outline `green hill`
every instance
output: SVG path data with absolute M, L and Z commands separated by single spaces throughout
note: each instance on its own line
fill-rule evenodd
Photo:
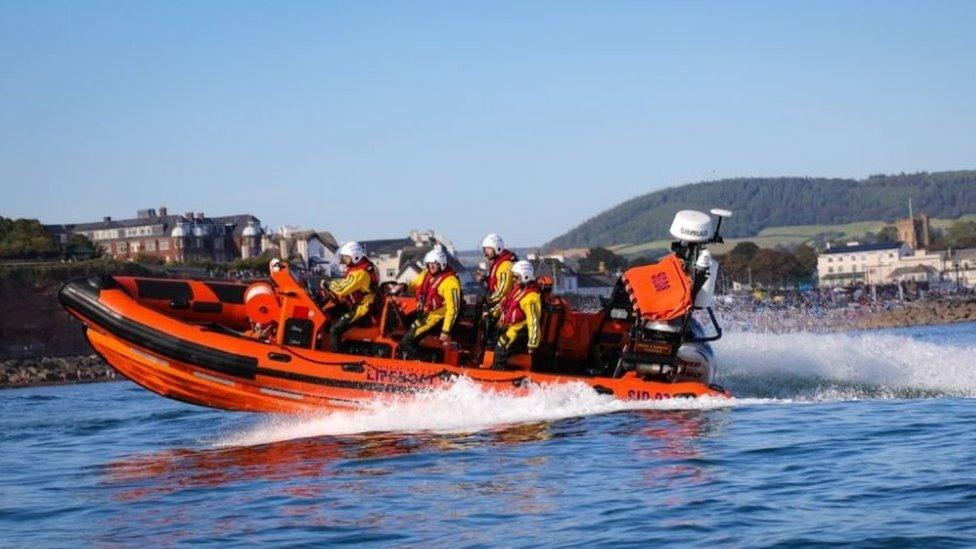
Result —
M 775 248 L 781 246 L 791 246 L 799 244 L 815 244 L 816 236 L 828 236 L 832 239 L 845 240 L 862 238 L 866 233 L 878 233 L 889 222 L 874 220 L 832 225 L 800 225 L 765 228 L 755 235 L 733 238 L 726 238 L 724 243 L 709 246 L 714 253 L 725 253 L 732 249 L 738 242 L 749 241 L 763 248 Z M 664 252 L 668 250 L 673 239 L 671 237 L 642 243 L 613 245 L 609 248 L 617 254 L 632 257 Z M 976 215 L 971 214 L 955 219 L 931 218 L 931 224 L 934 229 L 946 229 L 956 221 L 976 221 Z
M 964 171 L 873 176 L 864 180 L 786 177 L 778 178 L 741 178 L 698 183 L 660 190 L 634 198 L 601 213 L 548 243 L 547 249 L 604 246 L 635 246 L 669 239 L 668 230 L 675 211 L 682 209 L 697 209 L 706 211 L 714 206 L 733 210 L 734 216 L 723 225 L 723 233 L 729 237 L 747 237 L 759 234 L 766 228 L 775 227 L 838 225 L 873 220 L 889 223 L 907 215 L 907 204 L 910 196 L 916 211 L 935 217 L 951 219 L 976 211 L 976 170 Z

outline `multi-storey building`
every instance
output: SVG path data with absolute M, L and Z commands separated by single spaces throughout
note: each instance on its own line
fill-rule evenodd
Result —
M 905 242 L 870 244 L 855 243 L 829 248 L 818 255 L 818 279 L 821 287 L 840 286 L 890 284 L 906 280 L 908 275 L 924 274 L 927 282 L 939 282 L 932 279 L 932 273 L 936 273 L 938 279 L 945 270 L 945 261 L 943 252 L 928 252 L 924 250 L 915 250 Z
M 952 249 L 950 255 L 946 262 L 946 280 L 961 287 L 976 289 L 976 248 Z
M 260 254 L 262 230 L 258 218 L 249 214 L 214 217 L 207 217 L 202 213 L 188 213 L 181 215 L 170 215 L 165 207 L 154 209 L 139 210 L 135 218 L 116 220 L 106 216 L 101 222 L 55 225 L 44 225 L 60 244 L 67 244 L 73 235 L 83 235 L 100 248 L 106 256 L 118 259 L 132 259 L 138 256 L 153 256 L 168 262 L 194 260 L 230 261 L 239 258 L 246 258 Z
M 336 252 L 338 248 L 337 242 L 331 233 L 327 231 L 303 230 L 290 226 L 284 226 L 272 232 L 268 232 L 261 238 L 261 251 L 289 261 L 301 263 L 304 267 L 331 276 L 341 275 L 342 271 Z

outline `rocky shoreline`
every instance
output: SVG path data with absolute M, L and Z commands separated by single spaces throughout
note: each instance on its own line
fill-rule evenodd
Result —
M 110 381 L 124 379 L 97 355 L 10 359 L 0 361 L 0 388 L 10 388 Z
M 976 322 L 976 300 L 972 300 L 922 302 L 910 303 L 900 308 L 866 314 L 857 321 L 855 327 L 859 329 L 877 329 L 929 325 L 948 324 L 962 322 Z

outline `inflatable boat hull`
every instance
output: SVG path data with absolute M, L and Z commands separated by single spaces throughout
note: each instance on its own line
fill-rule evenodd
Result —
M 302 413 L 361 406 L 364 402 L 413 394 L 422 391 L 446 387 L 463 375 L 490 390 L 514 393 L 524 392 L 532 384 L 584 383 L 597 392 L 626 400 L 654 400 L 708 396 L 729 396 L 719 387 L 696 381 L 667 382 L 648 380 L 631 371 L 618 378 L 563 375 L 528 371 L 499 371 L 409 360 L 369 357 L 290 347 L 249 338 L 203 323 L 185 322 L 140 303 L 109 277 L 68 282 L 58 294 L 63 306 L 84 323 L 87 336 L 94 350 L 125 377 L 162 396 L 198 405 L 227 410 L 276 413 Z

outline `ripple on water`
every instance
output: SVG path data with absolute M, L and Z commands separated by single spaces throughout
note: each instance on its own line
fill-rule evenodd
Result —
M 922 340 L 902 332 L 889 334 L 749 336 L 727 338 L 718 349 L 724 365 L 723 381 L 741 398 L 622 404 L 580 387 L 541 388 L 523 399 L 491 394 L 466 385 L 394 406 L 303 418 L 274 418 L 215 412 L 161 399 L 125 383 L 19 390 L 0 397 L 0 545 L 153 544 L 310 543 L 570 545 L 619 544 L 703 545 L 922 544 L 971 546 L 976 543 L 976 443 L 972 425 L 976 415 L 975 332 L 943 345 L 928 332 Z

